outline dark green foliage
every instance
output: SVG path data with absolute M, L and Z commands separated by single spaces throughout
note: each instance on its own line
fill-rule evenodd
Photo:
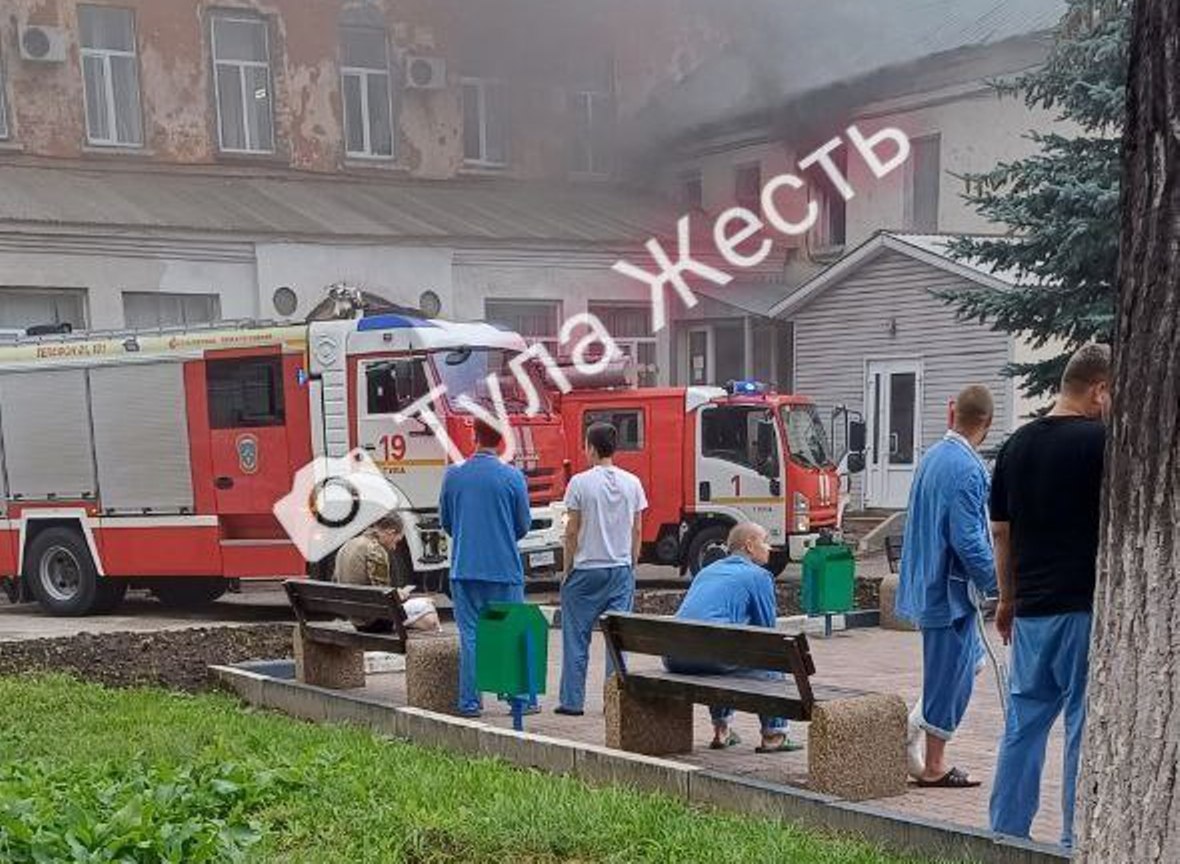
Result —
M 1008 291 L 973 288 L 941 294 L 956 306 L 961 319 L 982 321 L 1001 331 L 1026 335 L 1036 347 L 1062 344 L 1059 354 L 1041 362 L 1015 364 L 1008 369 L 1031 397 L 1055 392 L 1068 353 L 1089 340 L 1109 341 L 1112 335 L 1119 236 L 1120 153 L 1130 32 L 1130 0 L 1072 0 L 1045 66 L 996 87 L 1002 93 L 1017 94 L 1031 107 L 1052 110 L 1064 124 L 1052 133 L 1029 133 L 1040 152 L 1027 158 L 1000 164 L 987 173 L 966 175 L 966 200 L 990 220 L 1007 225 L 1008 235 L 1002 238 L 964 237 L 951 244 L 951 254 L 980 261 L 998 271 L 1011 271 L 1028 285 Z

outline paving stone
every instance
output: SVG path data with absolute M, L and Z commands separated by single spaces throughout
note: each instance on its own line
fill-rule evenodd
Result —
M 297 681 L 303 683 L 335 689 L 346 689 L 363 687 L 365 682 L 364 655 L 361 649 L 314 642 L 305 638 L 300 625 L 293 627 L 293 640 Z
M 807 752 L 810 789 L 855 801 L 905 794 L 907 787 L 905 744 L 908 711 L 901 697 L 875 694 L 820 703 L 814 707 L 809 731 Z

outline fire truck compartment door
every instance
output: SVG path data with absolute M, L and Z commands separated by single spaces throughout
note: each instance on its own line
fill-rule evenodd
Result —
M 411 416 L 398 423 L 397 412 L 406 410 L 431 390 L 425 364 L 421 358 L 403 356 L 359 359 L 356 367 L 357 445 L 365 450 L 396 488 L 409 499 L 412 507 L 432 508 L 437 506 L 446 459 L 443 446 L 423 420 Z M 434 411 L 441 419 L 443 415 L 436 404 Z
M 286 423 L 284 384 L 281 357 L 276 355 L 213 359 L 206 362 L 206 378 L 216 509 L 219 514 L 271 514 L 274 503 L 290 491 L 291 470 Z
M 183 367 L 179 362 L 96 367 L 89 371 L 89 377 L 99 493 L 104 512 L 125 513 L 192 511 L 193 493 Z
M 3 432 L 5 465 L 9 497 L 14 500 L 76 500 L 95 497 L 96 485 L 86 371 L 81 368 L 13 373 L 0 376 L 0 426 Z
M 697 510 L 725 510 L 736 518 L 752 521 L 766 528 L 772 546 L 786 543 L 786 513 L 782 482 L 781 449 L 772 412 L 768 409 L 749 405 L 704 406 L 697 414 L 697 438 L 699 445 L 696 467 Z M 711 494 L 707 501 L 699 498 L 702 483 L 707 483 Z

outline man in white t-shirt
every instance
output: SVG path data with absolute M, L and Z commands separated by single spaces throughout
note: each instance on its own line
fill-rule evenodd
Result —
M 612 464 L 617 444 L 617 429 L 608 423 L 593 423 L 586 432 L 585 452 L 590 468 L 570 479 L 564 498 L 570 516 L 565 531 L 565 560 L 570 570 L 561 588 L 561 611 L 563 652 L 558 715 L 582 716 L 589 649 L 595 623 L 607 611 L 631 611 L 634 592 L 634 568 L 640 553 L 642 513 L 647 507 L 647 499 L 638 477 Z M 615 672 L 608 656 L 607 677 Z

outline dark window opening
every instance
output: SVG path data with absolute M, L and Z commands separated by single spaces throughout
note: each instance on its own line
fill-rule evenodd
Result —
M 717 458 L 750 468 L 766 476 L 778 476 L 778 447 L 773 415 L 768 409 L 753 407 L 715 407 L 704 409 L 701 416 L 702 444 L 702 455 L 711 458 Z
M 429 392 L 429 386 L 422 361 L 417 360 L 394 360 L 371 363 L 366 367 L 367 411 L 368 415 L 382 415 L 399 413 Z
M 607 410 L 588 411 L 584 414 L 582 430 L 583 438 L 591 425 L 595 423 L 608 423 L 614 426 L 618 432 L 617 447 L 618 451 L 641 451 L 644 447 L 644 433 L 643 412 L 638 409 L 605 409 Z
M 211 429 L 277 426 L 285 423 L 281 359 L 276 357 L 208 361 L 206 367 L 209 420 Z

